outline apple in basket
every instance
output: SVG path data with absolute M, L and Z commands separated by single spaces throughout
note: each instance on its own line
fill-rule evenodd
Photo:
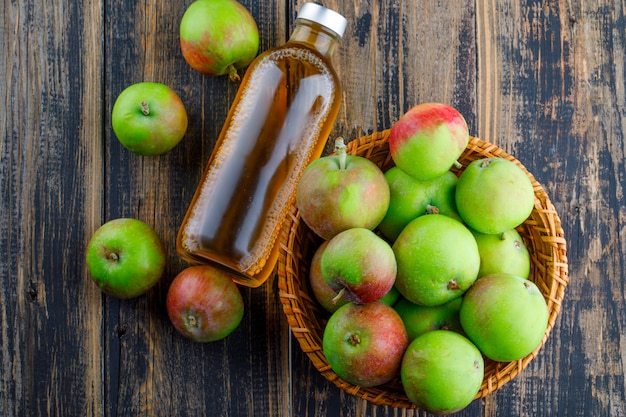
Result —
M 497 234 L 515 228 L 526 220 L 531 213 L 534 206 L 535 197 L 533 187 L 529 178 L 521 168 L 513 162 L 503 158 L 495 157 L 476 160 L 468 165 L 459 178 L 455 193 L 455 198 L 459 214 L 472 229 L 485 234 Z
M 518 360 L 533 352 L 541 343 L 548 324 L 548 310 L 544 297 L 534 282 L 513 275 L 504 273 L 487 275 L 477 280 L 464 296 L 459 313 L 461 324 L 467 335 L 483 353 L 487 357 L 495 361 L 506 362 Z
M 337 292 L 329 286 L 323 278 L 321 268 L 321 261 L 322 255 L 329 241 L 324 241 L 317 249 L 312 258 L 309 273 L 309 281 L 311 289 L 315 298 L 326 311 L 332 313 L 345 304 L 349 302 L 346 298 L 337 298 Z
M 388 211 L 377 228 L 389 241 L 394 241 L 405 226 L 412 220 L 422 215 L 433 213 L 444 214 L 461 221 L 456 209 L 455 196 L 455 189 L 458 178 L 452 171 L 448 171 L 442 175 L 430 180 L 418 180 L 406 173 L 395 165 L 385 172 L 385 177 L 389 183 L 390 191 L 390 199 Z
M 403 296 L 414 303 L 427 306 L 434 306 L 443 304 L 461 296 L 476 280 L 480 265 L 480 257 L 476 241 L 469 229 L 459 221 L 441 214 L 428 214 L 415 219 L 406 226 L 395 241 L 392 247 L 396 258 L 397 268 L 396 286 Z
M 398 313 L 404 322 L 407 332 L 410 341 L 427 332 L 435 330 L 451 330 L 464 335 L 460 322 L 459 314 L 462 298 L 457 298 L 449 302 L 436 306 L 425 306 L 416 304 L 409 301 L 402 296 L 393 307 Z
M 327 241 L 344 230 L 355 228 L 375 229 L 384 217 L 389 205 L 390 191 L 383 173 L 378 166 L 366 158 L 346 154 L 346 148 L 342 138 L 337 138 L 336 143 L 336 155 L 330 155 L 319 158 L 311 162 L 304 171 L 299 181 L 296 194 L 296 203 L 302 219 L 311 230 Z
M 417 179 L 424 180 L 432 179 L 442 175 L 452 167 L 465 149 L 469 141 L 469 131 L 465 120 L 461 114 L 451 106 L 440 103 L 422 103 L 411 108 L 392 126 L 389 139 L 389 148 L 391 156 L 397 166 L 404 171 Z
M 409 399 L 421 409 L 434 414 L 448 414 L 463 409 L 471 403 L 479 390 L 484 378 L 484 361 L 480 351 L 472 342 L 465 337 L 455 332 L 447 330 L 435 330 L 423 334 L 412 341 L 405 352 L 401 367 L 401 378 L 403 387 Z
M 380 300 L 392 289 L 396 278 L 397 267 L 395 257 L 391 246 L 384 240 L 368 229 L 362 228 L 352 228 L 340 233 L 329 241 L 321 257 L 321 272 L 324 280 L 337 294 L 337 299 L 343 298 L 358 304 L 365 304 Z
M 370 387 L 380 385 L 389 381 L 399 375 L 403 355 L 408 345 L 408 339 L 403 322 L 395 310 L 381 301 L 360 305 L 352 303 L 344 305 L 332 314 L 325 328 L 322 341 L 324 354 L 334 372 L 342 378 L 350 383 L 364 387 Z
M 526 246 L 522 238 L 517 230 L 511 229 L 498 234 L 484 234 L 471 230 L 476 240 L 481 258 L 481 264 L 478 275 L 479 278 L 483 276 L 495 273 L 509 273 L 527 279 L 530 273 L 530 255 Z

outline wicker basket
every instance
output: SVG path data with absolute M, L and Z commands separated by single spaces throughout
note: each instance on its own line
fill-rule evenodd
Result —
M 304 353 L 308 356 L 317 370 L 328 380 L 347 392 L 378 405 L 406 408 L 417 408 L 408 399 L 398 379 L 373 388 L 359 387 L 342 380 L 330 367 L 322 351 L 323 330 L 330 315 L 316 302 L 308 283 L 309 267 L 313 254 L 322 241 L 301 221 L 296 207 L 292 206 L 287 220 L 283 228 L 278 266 L 278 280 L 279 296 L 289 324 Z M 545 297 L 549 312 L 549 320 L 547 329 L 539 348 L 519 361 L 504 363 L 485 360 L 485 377 L 476 398 L 481 398 L 497 390 L 519 374 L 535 357 L 548 338 L 560 310 L 568 280 L 568 269 L 565 238 L 559 217 L 543 188 L 519 161 L 496 146 L 476 138 L 470 138 L 469 144 L 459 160 L 462 166 L 467 166 L 471 161 L 485 157 L 500 157 L 513 161 L 525 171 L 531 180 L 535 193 L 535 206 L 530 216 L 518 229 L 528 248 L 531 258 L 531 270 L 529 279 L 535 282 Z M 348 144 L 348 154 L 364 156 L 385 170 L 393 166 L 388 147 L 389 130 L 362 137 Z

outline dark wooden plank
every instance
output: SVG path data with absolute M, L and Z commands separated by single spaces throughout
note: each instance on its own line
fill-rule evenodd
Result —
M 86 238 L 100 216 L 101 157 L 102 133 L 101 126 L 102 96 L 101 3 L 97 1 L 67 3 L 52 1 L 38 3 L 4 2 L 0 16 L 0 32 L 4 53 L 0 68 L 5 80 L 0 86 L 0 95 L 3 104 L 0 120 L 0 221 L 0 411 L 5 416 L 94 415 L 102 412 L 100 339 L 102 296 L 87 279 L 83 260 Z
M 288 415 L 288 332 L 274 295 L 273 280 L 256 289 L 241 288 L 245 302 L 245 314 L 241 326 L 225 340 L 206 344 L 197 344 L 182 337 L 171 327 L 165 309 L 165 298 L 169 284 L 176 274 L 186 266 L 175 254 L 175 241 L 178 230 L 206 164 L 238 86 L 224 77 L 210 77 L 199 74 L 186 64 L 180 52 L 178 26 L 186 7 L 191 1 L 180 3 L 156 1 L 152 2 L 109 2 L 106 7 L 107 24 L 106 53 L 106 184 L 105 212 L 107 219 L 124 216 L 139 218 L 153 225 L 164 241 L 168 252 L 168 264 L 164 278 L 154 290 L 139 299 L 122 302 L 106 298 L 104 341 L 105 345 L 105 403 L 108 416 L 155 415 L 195 416 L 203 414 L 240 416 L 269 415 Z M 182 143 L 168 154 L 153 158 L 145 158 L 129 153 L 118 142 L 110 128 L 110 110 L 118 93 L 128 85 L 140 81 L 157 81 L 169 85 L 179 93 L 189 113 L 189 129 Z M 262 50 L 285 40 L 285 7 L 280 1 L 266 2 L 243 1 L 258 22 Z

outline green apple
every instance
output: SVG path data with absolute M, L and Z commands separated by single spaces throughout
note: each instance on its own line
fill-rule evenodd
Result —
M 493 157 L 472 161 L 461 174 L 455 192 L 455 198 L 458 212 L 470 228 L 485 234 L 497 234 L 515 228 L 525 221 L 533 210 L 535 199 L 534 191 L 531 181 L 522 168 L 513 162 L 503 158 Z
M 187 7 L 180 22 L 180 44 L 183 57 L 192 68 L 204 74 L 218 76 L 228 74 L 230 79 L 234 81 L 240 80 L 237 70 L 248 66 L 257 55 L 259 47 L 259 37 L 257 24 L 248 10 L 240 3 L 234 0 L 196 0 Z
M 361 228 L 353 228 L 344 231 L 332 238 L 324 250 L 321 259 L 321 270 L 324 281 L 341 297 L 358 304 L 370 303 L 379 300 L 391 290 L 395 281 L 397 268 L 393 250 L 389 244 L 369 229 Z
M 404 322 L 407 332 L 410 341 L 427 332 L 435 330 L 451 330 L 463 334 L 462 328 L 460 324 L 459 313 L 462 298 L 460 297 L 444 304 L 437 306 L 424 306 L 412 303 L 402 296 L 394 306 L 394 307 Z
M 202 343 L 220 340 L 231 334 L 239 325 L 242 320 L 244 312 L 244 303 L 240 292 L 231 275 L 219 269 L 206 265 L 196 265 L 184 269 L 174 278 L 167 292 L 166 305 L 168 316 L 175 329 L 191 340 Z
M 410 175 L 421 180 L 432 179 L 442 175 L 452 167 L 465 149 L 469 141 L 469 134 L 468 127 L 464 118 L 457 110 L 448 105 L 440 103 L 422 103 L 411 108 L 392 126 L 389 138 L 390 155 L 397 166 Z
M 395 285 L 391 287 L 391 289 L 379 300 L 382 302 L 390 306 L 394 306 L 396 302 L 400 299 L 400 294 Z
M 109 221 L 96 230 L 88 244 L 86 254 L 86 262 L 93 280 L 101 290 L 110 295 L 119 298 L 131 298 L 144 294 L 157 283 L 163 274 L 166 262 L 166 254 L 162 242 L 152 227 L 140 220 L 129 218 L 121 218 Z
M 383 235 L 391 241 L 395 240 L 405 226 L 412 220 L 422 215 L 433 213 L 443 214 L 461 221 L 461 219 L 457 212 L 455 202 L 455 189 L 458 178 L 453 172 L 449 171 L 438 177 L 428 180 L 418 180 L 406 173 L 395 165 L 384 173 L 385 177 L 389 185 L 390 191 L 389 207 L 378 228 Z
M 459 314 L 462 327 L 467 335 L 486 356 L 495 361 L 506 362 L 518 360 L 523 358 L 534 351 L 540 344 L 544 336 L 548 322 L 548 309 L 543 295 L 533 282 L 510 274 L 492 274 L 480 278 L 464 295 Z
M 396 257 L 397 267 L 397 275 L 395 284 L 402 296 L 414 303 L 427 306 L 441 305 L 461 296 L 476 280 L 480 265 L 480 256 L 476 242 L 470 230 L 459 221 L 441 214 L 428 214 L 415 219 L 406 226 L 395 241 L 392 248 Z
M 182 139 L 185 135 L 188 123 L 187 113 L 184 105 L 177 93 L 168 86 L 160 83 L 150 82 L 139 82 L 129 86 L 120 93 L 115 102 L 112 111 L 112 126 L 116 136 L 122 145 L 129 150 L 140 155 L 160 155 L 173 149 Z
M 527 248 L 521 236 L 514 228 L 495 235 L 489 234 L 485 234 L 472 230 L 478 246 L 481 260 L 481 264 L 478 276 L 479 278 L 483 276 L 495 273 L 508 273 L 528 279 L 530 272 L 530 256 Z
M 349 303 L 339 308 L 336 312 L 332 314 L 324 330 L 322 343 L 324 354 L 332 370 L 341 378 L 352 384 L 365 387 L 370 387 L 380 385 L 391 380 L 399 375 L 402 358 L 408 344 L 407 334 L 402 321 L 393 308 L 381 302 L 375 302 L 363 305 Z
M 342 231 L 352 228 L 360 228 L 375 229 L 384 217 L 389 205 L 390 191 L 383 173 L 379 167 L 366 158 L 347 154 L 343 139 L 336 139 L 336 155 L 325 156 L 312 161 L 305 169 L 299 181 L 296 193 L 296 203 L 302 219 L 312 231 L 327 241 Z
M 437 414 L 448 414 L 461 410 L 466 407 L 472 402 L 479 390 L 484 378 L 484 361 L 480 351 L 465 337 L 455 332 L 444 330 L 435 330 L 419 336 L 410 343 L 405 353 L 401 367 L 401 381 L 408 398 L 421 409 L 427 412 Z

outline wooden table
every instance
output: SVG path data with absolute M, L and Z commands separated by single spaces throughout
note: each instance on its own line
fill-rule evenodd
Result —
M 174 244 L 177 232 L 238 86 L 224 77 L 212 78 L 193 71 L 182 58 L 177 26 L 189 1 L 46 0 L 41 2 L 4 0 L 0 15 L 0 37 L 2 41 L 0 142 L 0 416 L 418 416 L 424 413 L 374 406 L 338 390 L 315 370 L 290 333 L 277 296 L 276 278 L 257 289 L 242 289 L 246 312 L 241 326 L 224 341 L 196 345 L 177 334 L 169 322 L 163 305 L 170 281 L 186 265 L 176 256 Z M 465 115 L 473 135 L 493 142 L 518 158 L 544 186 L 559 213 L 568 241 L 570 283 L 555 329 L 540 354 L 522 374 L 494 394 L 472 403 L 460 416 L 626 416 L 626 302 L 625 298 L 626 170 L 626 15 L 623 2 L 603 0 L 541 1 L 534 0 L 424 1 L 324 1 L 349 19 L 349 28 L 334 57 L 344 88 L 343 105 L 332 135 L 351 139 L 390 127 L 412 105 L 429 100 L 450 103 Z M 158 286 L 140 298 L 122 301 L 103 295 L 91 281 L 84 261 L 85 247 L 93 232 L 105 221 L 120 217 L 137 217 L 154 226 L 168 248 L 168 267 Z M 141 157 L 125 150 L 113 135 L 110 116 L 113 102 L 123 88 L 138 81 L 158 81 L 170 85 L 181 95 L 190 116 L 188 134 L 178 147 L 161 157 Z M 262 51 L 286 41 L 301 1 L 243 1 L 258 22 Z

